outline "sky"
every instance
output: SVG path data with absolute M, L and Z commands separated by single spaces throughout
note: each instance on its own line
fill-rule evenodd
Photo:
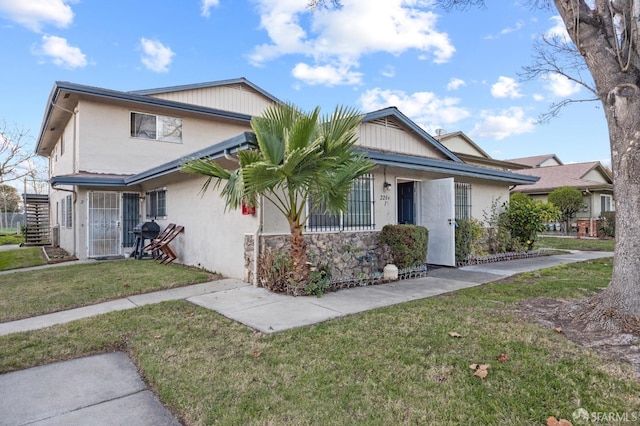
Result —
M 583 87 L 554 76 L 544 75 L 532 81 L 521 81 L 522 67 L 532 63 L 533 43 L 544 35 L 565 33 L 555 10 L 532 9 L 526 0 L 489 2 L 486 8 L 447 12 L 434 6 L 432 0 L 343 0 L 341 9 L 327 8 L 310 11 L 306 6 L 307 0 L 120 0 L 100 1 L 78 0 L 0 0 L 0 57 L 4 58 L 0 73 L 0 123 L 28 131 L 35 145 L 48 97 L 55 81 L 64 81 L 123 91 L 137 90 L 244 77 L 281 100 L 291 102 L 308 111 L 318 105 L 326 113 L 341 105 L 354 107 L 365 113 L 393 105 L 432 135 L 440 128 L 447 132 L 462 131 L 492 157 L 499 160 L 554 153 L 565 163 L 599 161 L 611 165 L 606 121 L 599 103 L 593 102 L 570 105 L 548 124 L 536 124 L 540 114 L 548 111 L 550 104 L 569 97 L 574 99 L 591 97 Z

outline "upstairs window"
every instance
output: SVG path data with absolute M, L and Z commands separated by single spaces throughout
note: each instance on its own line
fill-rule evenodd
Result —
M 165 188 L 146 192 L 146 217 L 148 218 L 167 217 L 166 200 L 166 190 Z
M 156 115 L 131 112 L 131 137 L 169 142 L 178 143 L 182 143 L 182 120 L 178 118 Z

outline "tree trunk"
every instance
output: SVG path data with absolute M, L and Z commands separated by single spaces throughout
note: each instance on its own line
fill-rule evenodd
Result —
M 637 30 L 632 36 L 632 45 L 615 50 L 618 43 L 607 1 L 596 1 L 594 12 L 582 7 L 574 0 L 554 0 L 572 39 L 586 62 L 596 85 L 608 124 L 613 170 L 616 224 L 616 240 L 612 281 L 606 289 L 592 298 L 577 315 L 586 322 L 587 329 L 602 329 L 610 331 L 636 330 L 640 316 L 640 257 L 638 253 L 640 246 L 640 222 L 637 217 L 640 210 L 640 91 L 640 60 L 637 49 L 638 35 Z
M 292 277 L 295 287 L 293 290 L 294 295 L 304 295 L 304 286 L 308 283 L 310 270 L 310 265 L 308 261 L 306 242 L 304 241 L 303 234 L 303 227 L 295 222 L 290 221 L 290 255 L 292 262 L 293 271 L 292 272 Z

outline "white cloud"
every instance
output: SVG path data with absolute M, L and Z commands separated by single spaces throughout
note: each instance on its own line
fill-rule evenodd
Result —
M 542 77 L 542 79 L 547 82 L 545 86 L 554 96 L 559 97 L 568 97 L 579 92 L 581 88 L 579 84 L 575 82 L 570 80 L 564 76 L 559 74 L 548 74 Z
M 519 84 L 512 78 L 500 76 L 498 82 L 494 83 L 491 87 L 491 93 L 493 97 L 498 98 L 518 98 L 523 95 L 519 92 Z
M 73 12 L 68 4 L 70 0 L 0 0 L 0 13 L 9 19 L 24 26 L 32 31 L 39 32 L 45 24 L 50 24 L 62 28 L 69 26 L 73 20 Z
M 466 86 L 466 82 L 463 80 L 459 78 L 451 78 L 449 82 L 446 87 L 448 91 L 456 90 L 460 88 L 461 87 Z
M 362 74 L 356 72 L 348 71 L 348 66 L 344 67 L 331 65 L 315 66 L 311 66 L 303 63 L 299 63 L 292 69 L 292 75 L 296 78 L 310 85 L 316 85 L 320 84 L 328 86 L 343 85 L 353 85 L 361 83 Z
M 70 69 L 81 68 L 87 65 L 86 55 L 81 52 L 80 48 L 69 45 L 66 39 L 56 36 L 50 36 L 44 35 L 42 38 L 42 44 L 40 48 L 36 53 L 52 58 L 54 64 Z
M 543 95 L 541 94 L 537 94 L 537 93 L 532 95 L 534 100 L 539 102 L 544 100 L 545 99 Z
M 395 76 L 396 72 L 396 70 L 394 66 L 388 65 L 381 71 L 381 73 L 384 77 L 391 78 Z
M 546 37 L 551 38 L 557 38 L 561 39 L 565 43 L 570 43 L 571 41 L 570 37 L 568 33 L 565 25 L 562 19 L 559 15 L 555 15 L 548 19 L 554 24 L 545 34 Z
M 467 109 L 459 106 L 460 99 L 451 97 L 439 98 L 432 92 L 417 92 L 409 94 L 403 91 L 395 90 L 385 90 L 377 88 L 364 92 L 360 97 L 359 102 L 362 106 L 363 111 L 370 111 L 377 110 L 391 106 L 395 106 L 406 115 L 430 132 L 447 124 L 452 124 L 469 117 L 470 113 Z
M 155 40 L 150 40 L 145 38 L 141 38 L 141 44 L 143 52 L 141 59 L 142 63 L 150 70 L 156 72 L 168 72 L 172 59 L 175 54 L 169 47 L 165 46 L 160 42 Z
M 257 66 L 280 56 L 293 54 L 311 56 L 318 67 L 337 62 L 350 65 L 349 69 L 340 68 L 344 72 L 349 73 L 353 72 L 350 68 L 357 66 L 360 57 L 365 54 L 383 52 L 397 55 L 412 50 L 417 51 L 417 55 L 429 55 L 435 63 L 447 62 L 456 50 L 446 33 L 439 31 L 436 27 L 438 16 L 430 10 L 432 2 L 417 0 L 371 0 L 367 2 L 359 0 L 343 0 L 341 9 L 320 9 L 310 14 L 305 1 L 297 0 L 258 0 L 258 7 L 261 18 L 261 27 L 266 30 L 270 39 L 270 43 L 256 46 L 249 56 L 250 62 Z
M 502 35 L 509 34 L 509 33 L 517 31 L 523 28 L 524 26 L 524 22 L 521 20 L 520 20 L 516 22 L 516 24 L 512 27 L 508 27 L 501 30 L 500 34 Z
M 535 123 L 535 119 L 530 117 L 526 117 L 524 110 L 520 107 L 512 107 L 494 114 L 490 111 L 481 111 L 482 121 L 475 126 L 469 133 L 470 137 L 490 138 L 500 140 L 510 136 L 526 133 L 531 133 L 534 129 Z
M 210 9 L 213 7 L 217 7 L 219 4 L 219 0 L 202 0 L 201 15 L 205 17 L 209 17 L 210 15 Z

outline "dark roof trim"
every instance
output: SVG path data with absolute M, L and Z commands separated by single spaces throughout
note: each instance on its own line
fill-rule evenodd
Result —
M 522 175 L 515 173 L 496 169 L 486 168 L 461 163 L 451 162 L 423 157 L 419 157 L 407 155 L 363 149 L 358 150 L 363 153 L 378 164 L 427 171 L 436 172 L 469 177 L 507 182 L 515 184 L 532 184 L 540 179 L 536 176 Z
M 190 159 L 201 158 L 208 158 L 217 159 L 247 148 L 256 142 L 255 135 L 250 132 L 246 132 L 204 149 L 195 152 L 175 160 L 163 164 L 125 179 L 125 183 L 128 185 L 138 184 L 148 180 L 179 171 L 182 163 Z
M 172 92 L 217 87 L 236 84 L 245 84 L 276 103 L 281 103 L 280 100 L 268 92 L 248 80 L 244 77 L 215 81 L 192 84 L 171 86 L 165 87 L 132 91 L 128 93 L 143 95 L 152 95 Z
M 68 92 L 133 103 L 156 107 L 167 108 L 180 111 L 203 114 L 248 123 L 252 119 L 251 115 L 238 113 L 195 105 L 161 99 L 142 95 L 131 92 L 125 92 L 66 82 L 57 81 L 54 85 L 47 104 L 44 118 L 36 148 L 36 152 L 40 152 L 40 147 L 50 120 L 55 105 L 61 92 Z
M 99 187 L 125 187 L 137 185 L 149 180 L 173 173 L 178 172 L 182 163 L 188 159 L 199 158 L 210 158 L 217 159 L 235 153 L 240 150 L 245 149 L 256 142 L 255 135 L 250 132 L 246 132 L 209 147 L 184 156 L 176 160 L 171 161 L 137 174 L 125 177 L 107 177 L 85 176 L 56 176 L 50 179 L 51 186 L 60 185 L 90 186 Z
M 66 176 L 55 176 L 50 179 L 49 182 L 52 187 L 59 185 L 87 186 L 100 187 L 122 187 L 127 186 L 125 182 L 125 178 L 119 177 L 120 178 L 108 177 L 84 176 Z
M 457 162 L 462 163 L 463 161 L 443 145 L 401 112 L 395 107 L 388 107 L 383 109 L 365 114 L 362 122 L 372 121 L 381 118 L 391 116 L 397 119 L 413 131 L 417 133 L 419 137 L 424 139 L 451 160 Z

